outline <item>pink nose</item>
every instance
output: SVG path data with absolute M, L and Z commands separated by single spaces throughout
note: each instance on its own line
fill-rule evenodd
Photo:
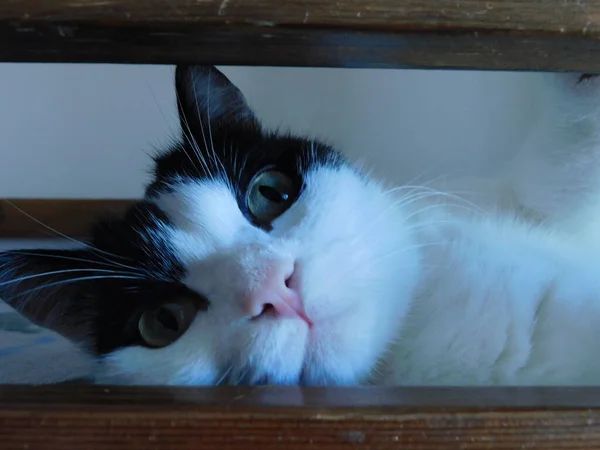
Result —
M 303 320 L 311 327 L 312 324 L 305 314 L 302 300 L 298 292 L 293 288 L 296 283 L 294 279 L 295 275 L 293 271 L 290 273 L 289 269 L 280 263 L 275 262 L 266 268 L 267 272 L 261 283 L 250 292 L 246 293 L 242 299 L 244 312 L 249 316 L 254 319 L 264 316 L 273 316 L 277 318 L 299 318 Z

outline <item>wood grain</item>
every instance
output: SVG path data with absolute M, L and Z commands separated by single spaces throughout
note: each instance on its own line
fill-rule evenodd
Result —
M 213 0 L 3 0 L 0 4 L 0 61 L 143 63 L 165 63 L 191 62 L 219 64 L 295 66 L 462 68 L 517 70 L 565 70 L 600 71 L 600 0 Z
M 5 449 L 164 449 L 186 450 L 271 449 L 307 449 L 316 450 L 349 449 L 506 449 L 529 448 L 553 449 L 600 448 L 600 388 L 491 388 L 486 389 L 456 388 L 340 388 L 330 389 L 286 387 L 222 388 L 150 388 L 86 386 L 73 385 L 44 387 L 0 386 L 0 448 Z
M 78 238 L 87 238 L 91 225 L 97 220 L 107 215 L 121 215 L 134 200 L 73 199 L 18 199 L 4 200 L 0 199 L 0 238 L 56 238 L 60 236 L 50 230 L 52 229 L 71 237 Z

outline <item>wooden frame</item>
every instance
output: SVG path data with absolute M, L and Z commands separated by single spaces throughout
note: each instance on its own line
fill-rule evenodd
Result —
M 348 449 L 489 449 L 494 448 L 515 449 L 600 448 L 600 389 L 536 388 L 326 388 L 268 387 L 238 388 L 166 388 L 77 386 L 23 387 L 0 387 L 0 448 L 61 450 L 108 449 L 146 450 L 151 448 L 180 450 L 281 449 L 313 449 L 317 450 Z
M 526 70 L 565 70 L 596 71 L 600 69 L 600 2 L 595 0 L 242 0 L 5 0 L 0 3 L 0 61 L 143 63 L 201 62 L 215 64 L 359 67 L 405 67 Z
M 123 213 L 128 206 L 132 204 L 135 200 L 95 199 L 0 199 L 0 239 L 13 238 L 29 238 L 46 239 L 59 237 L 54 231 L 78 239 L 89 237 L 90 227 L 96 220 L 103 216 Z
M 5 0 L 0 3 L 0 62 L 191 63 L 291 66 L 448 68 L 600 72 L 600 0 L 98 0 Z M 127 388 L 63 385 L 46 387 L 0 386 L 0 448 L 42 449 L 167 449 L 308 448 L 317 450 L 351 448 L 374 449 L 403 449 L 566 448 L 600 448 L 600 388 L 448 388 L 442 389 L 370 388 L 324 389 L 289 387 L 222 388 Z M 60 232 L 84 238 L 89 224 L 99 214 L 122 211 L 130 201 L 88 200 L 17 200 L 13 204 Z M 0 237 L 49 237 L 45 230 L 9 205 L 1 204 Z

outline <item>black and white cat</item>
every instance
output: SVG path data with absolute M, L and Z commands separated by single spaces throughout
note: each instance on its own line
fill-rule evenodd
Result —
M 468 191 L 463 197 L 426 187 L 407 186 L 391 189 L 361 173 L 332 148 L 317 141 L 265 132 L 237 88 L 214 67 L 179 66 L 175 73 L 183 140 L 159 156 L 146 196 L 122 217 L 99 221 L 87 246 L 74 250 L 23 250 L 0 253 L 0 297 L 37 324 L 57 331 L 98 358 L 97 383 L 194 385 L 241 384 L 354 385 L 368 383 L 395 385 L 487 385 L 600 384 L 600 359 L 594 349 L 600 336 L 600 249 L 596 248 L 594 216 L 600 214 L 598 146 L 600 127 L 596 111 L 600 97 L 596 79 L 570 74 L 540 74 L 548 89 L 549 110 L 511 171 L 493 179 L 456 182 Z

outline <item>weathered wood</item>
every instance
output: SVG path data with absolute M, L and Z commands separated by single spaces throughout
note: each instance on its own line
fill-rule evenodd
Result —
M 0 238 L 60 238 L 52 229 L 68 236 L 79 238 L 88 237 L 91 225 L 97 220 L 109 214 L 122 214 L 133 200 L 73 199 L 26 199 L 0 200 Z
M 44 387 L 0 386 L 0 448 L 7 449 L 85 450 L 90 449 L 174 449 L 178 450 L 279 449 L 435 449 L 600 448 L 600 388 L 567 389 L 514 388 L 508 389 L 440 389 L 364 388 L 306 389 L 291 387 L 216 388 L 132 388 L 71 385 Z
M 227 0 L 52 0 L 3 0 L 0 4 L 0 61 L 144 63 L 167 63 L 190 62 L 222 64 L 293 66 L 469 68 L 517 70 L 561 70 L 600 71 L 600 0 Z

